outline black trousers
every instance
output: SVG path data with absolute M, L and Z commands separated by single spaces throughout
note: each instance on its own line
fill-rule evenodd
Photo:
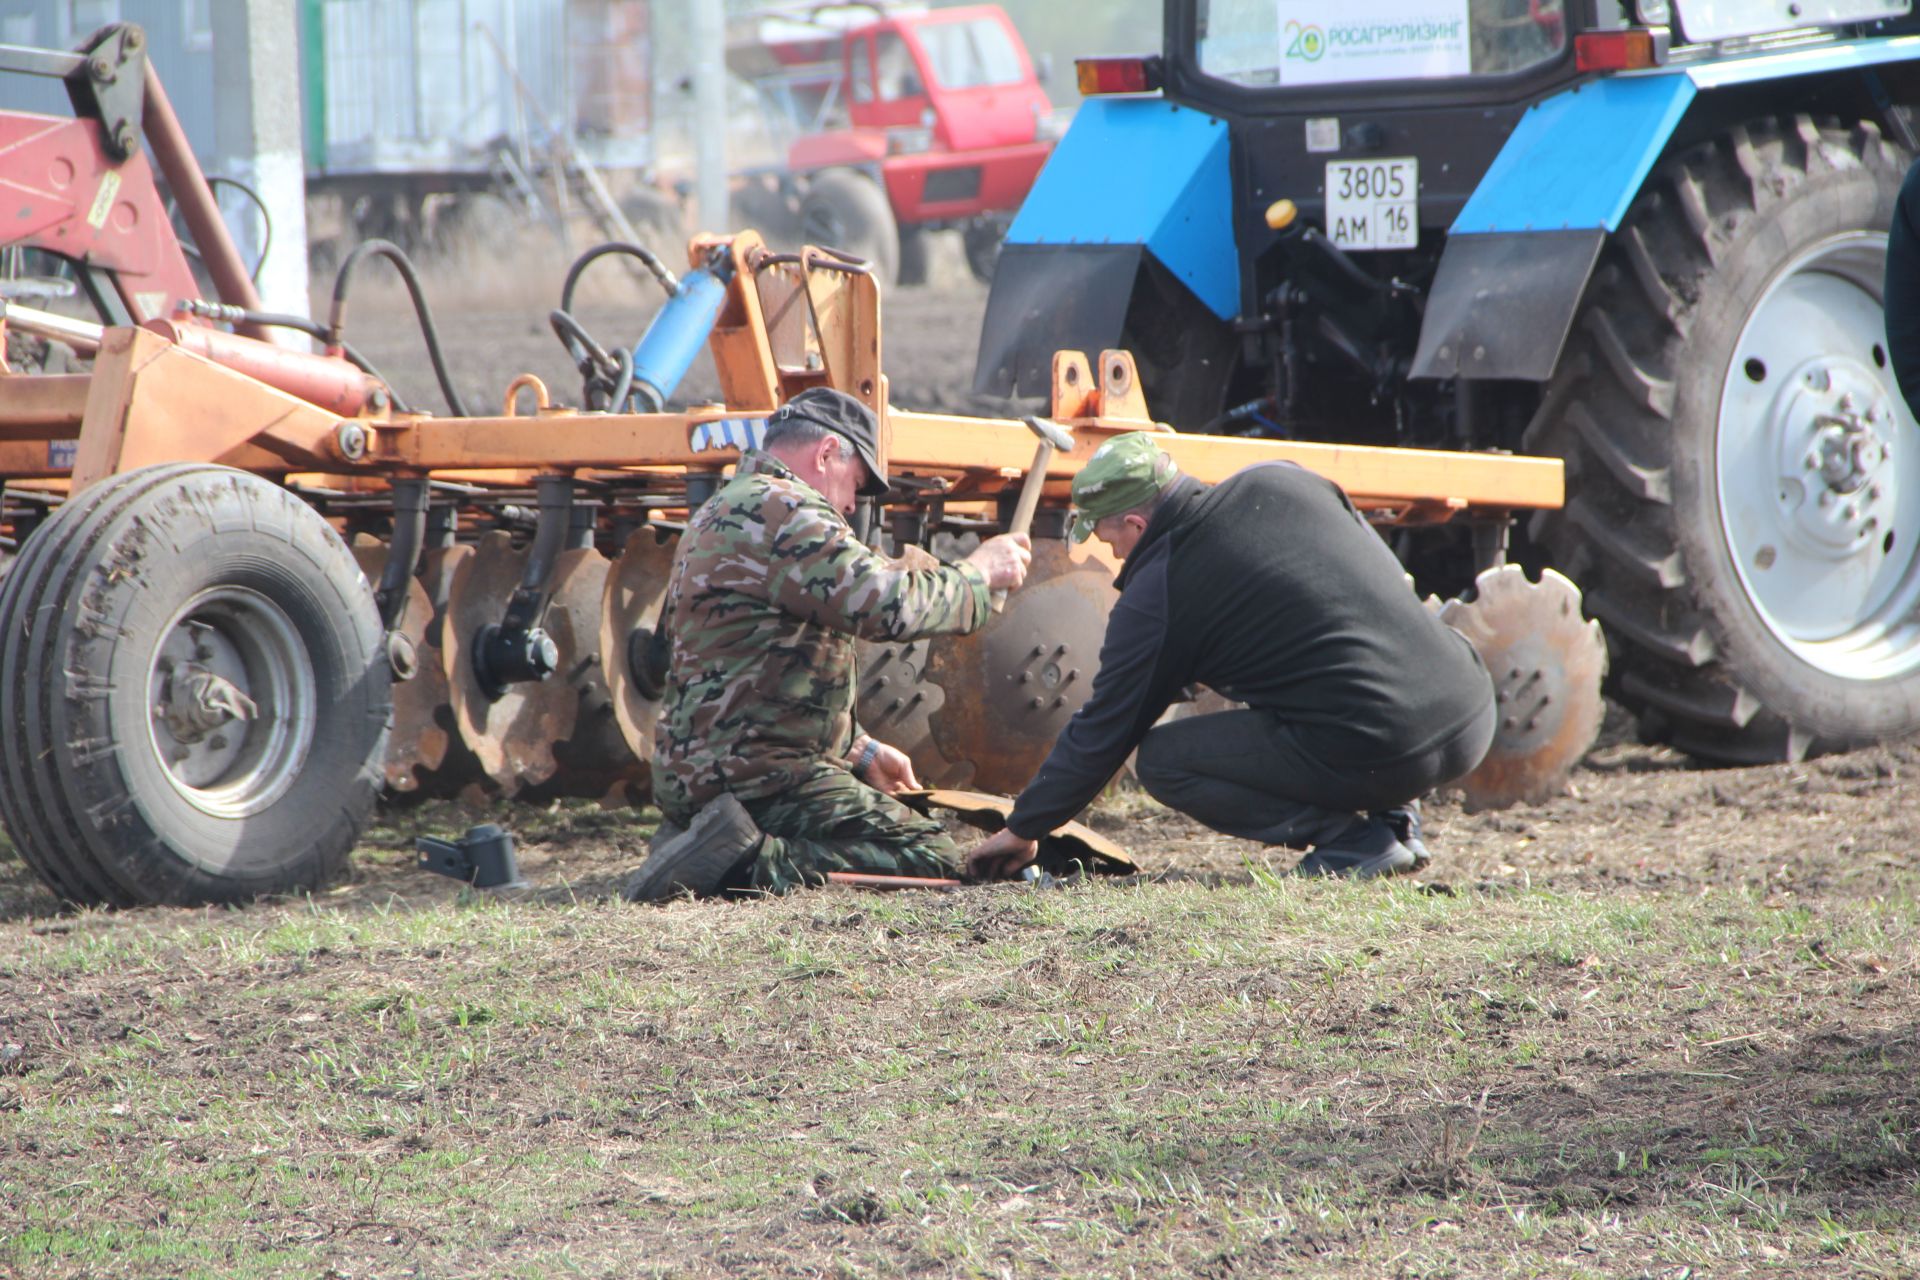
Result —
M 1298 848 L 1323 843 L 1350 826 L 1358 815 L 1402 805 L 1473 770 L 1491 745 L 1496 722 L 1492 699 L 1480 717 L 1434 749 L 1381 766 L 1331 765 L 1324 744 L 1316 742 L 1315 728 L 1287 722 L 1268 712 L 1248 708 L 1183 719 L 1153 728 L 1137 748 L 1136 771 L 1143 786 L 1156 799 L 1227 835 Z

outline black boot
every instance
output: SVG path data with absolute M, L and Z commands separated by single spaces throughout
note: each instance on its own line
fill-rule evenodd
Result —
M 656 833 L 648 859 L 630 876 L 621 895 L 629 901 L 662 901 L 686 892 L 700 898 L 719 892 L 729 871 L 758 848 L 764 836 L 749 813 L 731 793 L 723 793 L 699 811 L 684 831 L 664 822 Z
M 1294 874 L 1313 876 L 1337 876 L 1356 879 L 1366 879 L 1409 872 L 1416 864 L 1415 854 L 1400 842 L 1391 826 L 1382 818 L 1357 814 L 1346 827 L 1319 843 L 1295 868 Z
M 1395 836 L 1415 857 L 1415 870 L 1423 869 L 1433 861 L 1430 850 L 1423 842 L 1419 800 L 1415 799 L 1390 809 L 1375 812 L 1372 816 L 1382 820 L 1393 830 Z

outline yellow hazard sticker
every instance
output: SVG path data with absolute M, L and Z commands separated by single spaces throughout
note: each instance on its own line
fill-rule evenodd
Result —
M 97 231 L 103 228 L 121 186 L 121 178 L 117 170 L 109 170 L 103 177 L 87 216 L 87 223 Z

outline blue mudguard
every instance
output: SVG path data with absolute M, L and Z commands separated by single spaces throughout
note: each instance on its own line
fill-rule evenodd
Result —
M 1527 111 L 1452 226 L 1450 234 L 1616 229 L 1697 93 L 1723 87 L 1860 69 L 1920 56 L 1920 36 L 1855 41 L 1597 79 L 1546 98 Z
M 1217 118 L 1156 98 L 1095 99 L 1085 101 L 1025 200 L 1007 236 L 1007 245 L 1143 246 L 1220 319 L 1231 319 L 1239 310 L 1239 275 L 1233 227 L 1228 128 Z

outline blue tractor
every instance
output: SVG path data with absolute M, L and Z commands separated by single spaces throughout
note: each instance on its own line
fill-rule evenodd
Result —
M 1609 637 L 1611 694 L 1638 715 L 1643 735 L 1715 761 L 1770 761 L 1865 744 L 1920 731 L 1920 433 L 1893 380 L 1881 307 L 1890 215 L 1915 144 L 1910 105 L 1920 101 L 1920 33 L 1907 0 L 1342 0 L 1166 0 L 1163 53 L 1081 63 L 1082 109 L 1011 227 L 984 320 L 975 390 L 995 395 L 1043 395 L 1054 350 L 1130 349 L 1156 416 L 1184 429 L 1561 456 L 1567 463 L 1568 504 L 1532 522 L 1513 551 L 1571 574 Z M 1485 536 L 1450 548 L 1443 537 L 1396 548 L 1428 579 L 1465 555 L 1496 563 L 1507 549 Z

